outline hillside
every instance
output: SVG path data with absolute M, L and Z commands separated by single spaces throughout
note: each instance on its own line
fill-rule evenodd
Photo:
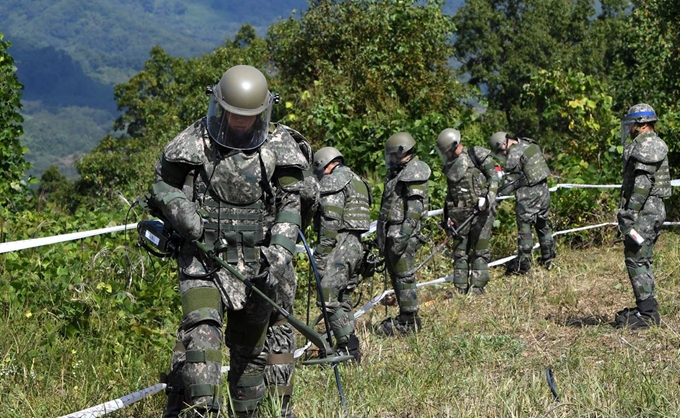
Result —
M 559 244 L 558 267 L 549 272 L 538 268 L 526 276 L 504 277 L 501 269 L 493 269 L 487 295 L 446 297 L 450 284 L 425 287 L 420 293 L 424 329 L 420 335 L 395 339 L 377 337 L 370 329 L 384 318 L 384 307 L 378 305 L 358 320 L 363 358 L 362 367 L 340 366 L 340 374 L 350 414 L 354 417 L 668 417 L 680 415 L 680 403 L 677 392 L 680 351 L 680 312 L 675 302 L 680 286 L 676 271 L 680 261 L 680 236 L 666 228 L 655 250 L 655 268 L 662 324 L 658 329 L 640 332 L 613 329 L 609 323 L 615 311 L 634 302 L 623 263 L 621 242 L 610 237 L 603 246 L 574 251 Z M 156 384 L 158 372 L 167 368 L 179 301 L 170 284 L 159 283 L 156 269 L 172 274 L 172 263 L 147 258 L 140 249 L 107 246 L 108 238 L 102 238 L 99 253 L 91 261 L 98 278 L 78 284 L 84 291 L 81 302 L 91 307 L 83 313 L 88 321 L 79 338 L 65 338 L 59 331 L 66 321 L 49 311 L 8 304 L 0 328 L 5 337 L 0 343 L 0 351 L 6 354 L 0 365 L 0 416 L 12 418 L 24 418 L 60 415 L 84 409 Z M 300 417 L 344 417 L 331 369 L 298 364 L 295 382 L 294 412 Z M 42 262 L 39 273 L 47 273 L 39 287 L 57 287 L 72 279 L 61 262 L 59 248 L 72 250 L 81 246 L 68 244 L 37 250 Z M 117 413 L 116 417 L 159 416 L 166 398 L 161 391 Z M 120 307 L 153 299 L 152 310 L 167 310 L 162 322 L 150 322 L 141 311 L 138 316 L 121 315 Z M 417 278 L 422 282 L 450 273 L 451 260 L 438 255 Z M 382 276 L 376 276 L 359 288 L 364 294 L 363 300 L 382 291 Z M 559 400 L 555 400 L 546 381 L 546 369 L 553 370 Z M 126 337 L 145 338 L 144 350 L 138 351 L 119 341 L 129 341 Z M 298 259 L 300 287 L 306 284 L 304 257 Z M 128 292 L 110 291 L 128 279 L 134 280 Z M 297 318 L 305 317 L 305 299 L 298 299 Z M 89 275 L 89 259 L 78 270 Z M 86 239 L 84 245 L 95 245 L 98 240 Z M 262 418 L 278 416 L 266 411 Z M 430 251 L 425 247 L 419 256 L 423 257 Z
M 269 25 L 281 18 L 286 18 L 306 8 L 307 0 L 251 0 L 247 2 L 232 0 L 217 1 L 213 0 L 92 0 L 5 0 L 0 3 L 0 30 L 13 45 L 10 51 L 16 62 L 19 79 L 24 85 L 23 99 L 25 116 L 23 144 L 30 148 L 26 158 L 35 166 L 29 174 L 38 175 L 50 165 L 57 165 L 63 173 L 72 176 L 77 175 L 71 163 L 83 154 L 89 152 L 110 129 L 117 114 L 112 86 L 125 81 L 141 69 L 152 45 L 160 45 L 173 56 L 190 57 L 209 52 L 247 23 L 253 25 L 260 36 L 265 36 Z M 448 0 L 444 10 L 453 14 L 463 0 Z
M 270 1 L 253 0 L 248 2 L 228 1 L 149 0 L 145 1 L 121 0 L 113 1 L 97 0 L 85 2 L 78 0 L 7 0 L 0 3 L 0 29 L 13 45 L 10 51 L 16 62 L 19 78 L 25 87 L 23 95 L 25 121 L 23 143 L 30 149 L 26 159 L 35 165 L 29 174 L 38 175 L 51 164 L 59 166 L 65 174 L 76 175 L 71 165 L 74 159 L 87 152 L 108 132 L 117 114 L 113 94 L 113 86 L 126 80 L 141 69 L 151 47 L 158 44 L 174 56 L 190 57 L 209 52 L 246 23 L 251 23 L 262 36 L 266 33 L 268 25 L 280 18 L 290 16 L 293 9 L 305 7 L 306 0 Z

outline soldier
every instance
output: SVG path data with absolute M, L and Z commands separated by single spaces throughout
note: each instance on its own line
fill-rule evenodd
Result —
M 616 313 L 614 325 L 618 328 L 642 329 L 658 325 L 660 321 L 655 293 L 655 279 L 652 269 L 652 259 L 653 247 L 659 236 L 666 214 L 663 198 L 671 196 L 670 178 L 667 154 L 668 148 L 666 144 L 655 132 L 655 124 L 658 119 L 654 110 L 650 105 L 642 103 L 632 106 L 622 119 L 621 126 L 622 143 L 624 147 L 623 160 L 623 180 L 620 205 L 617 214 L 619 229 L 624 236 L 624 247 L 625 263 L 635 298 L 636 308 L 626 308 Z
M 169 398 L 164 417 L 175 417 L 188 406 L 191 416 L 218 416 L 221 405 L 221 345 L 225 311 L 227 320 L 225 341 L 230 353 L 230 370 L 227 377 L 232 409 L 237 417 L 253 416 L 268 387 L 280 400 L 282 417 L 291 417 L 290 399 L 292 392 L 294 330 L 264 299 L 246 290 L 244 285 L 190 243 L 198 239 L 286 309 L 292 309 L 296 285 L 292 262 L 300 222 L 300 187 L 308 162 L 286 127 L 270 123 L 271 108 L 276 96 L 269 92 L 265 76 L 255 67 L 238 65 L 228 69 L 217 84 L 207 91 L 210 97 L 207 115 L 176 136 L 166 147 L 155 167 L 155 181 L 152 188 L 152 202 L 158 206 L 176 231 L 185 238 L 178 257 L 179 281 L 183 313 L 170 371 L 167 376 Z
M 490 247 L 489 242 L 495 215 L 495 203 L 499 180 L 491 153 L 488 149 L 478 146 L 467 148 L 462 144 L 460 131 L 449 128 L 442 131 L 437 138 L 436 149 L 443 163 L 443 170 L 447 180 L 447 194 L 445 202 L 444 223 L 449 230 L 449 220 L 453 222 L 452 228 L 461 225 L 469 216 L 474 216 L 473 221 L 459 231 L 453 253 L 454 263 L 454 286 L 459 293 L 464 294 L 470 291 L 474 294 L 482 294 L 489 279 L 488 264 L 490 260 Z
M 426 216 L 428 208 L 428 182 L 431 172 L 430 167 L 415 155 L 415 140 L 408 132 L 399 132 L 387 139 L 385 146 L 385 156 L 387 171 L 377 228 L 378 247 L 385 260 L 386 266 L 399 306 L 400 313 L 397 317 L 385 319 L 377 329 L 377 333 L 389 336 L 402 335 L 420 331 L 422 321 L 418 315 L 418 305 L 414 266 L 416 253 L 422 243 L 419 233 L 421 228 L 421 220 Z
M 505 132 L 495 132 L 489 140 L 489 147 L 494 154 L 504 165 L 505 172 L 517 181 L 506 188 L 506 193 L 516 192 L 515 207 L 518 230 L 518 253 L 516 258 L 506 264 L 506 274 L 526 274 L 531 268 L 531 255 L 533 244 L 532 225 L 535 229 L 539 240 L 541 255 L 539 262 L 548 270 L 552 268 L 554 259 L 556 257 L 555 244 L 549 223 L 550 193 L 547 183 L 550 170 L 540 147 L 532 138 L 513 138 Z
M 354 331 L 355 324 L 352 305 L 349 295 L 357 284 L 357 276 L 363 257 L 361 234 L 369 230 L 370 224 L 370 208 L 372 199 L 369 185 L 344 164 L 344 158 L 338 150 L 332 147 L 323 147 L 314 154 L 314 172 L 319 180 L 320 188 L 319 210 L 315 219 L 315 226 L 318 236 L 318 244 L 315 249 L 314 256 L 321 278 L 321 288 L 336 343 L 335 350 L 339 355 L 352 355 L 358 364 L 361 359 L 358 339 Z

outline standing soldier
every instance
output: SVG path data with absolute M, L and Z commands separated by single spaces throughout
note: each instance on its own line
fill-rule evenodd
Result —
M 397 317 L 384 319 L 378 329 L 378 333 L 389 336 L 402 335 L 419 331 L 422 321 L 418 315 L 418 303 L 414 268 L 416 252 L 422 244 L 419 234 L 421 227 L 421 220 L 426 216 L 428 208 L 428 182 L 431 172 L 430 167 L 415 155 L 415 140 L 408 132 L 399 132 L 387 139 L 385 146 L 385 156 L 387 171 L 377 228 L 379 250 L 385 258 L 386 266 L 401 311 Z
M 294 330 L 264 299 L 246 290 L 245 285 L 192 245 L 192 241 L 201 241 L 271 298 L 275 298 L 286 310 L 292 310 L 296 285 L 292 262 L 300 222 L 300 185 L 308 162 L 288 130 L 282 125 L 270 124 L 271 109 L 276 97 L 269 92 L 266 79 L 258 69 L 242 64 L 228 69 L 217 84 L 207 91 L 210 97 L 207 115 L 176 136 L 166 147 L 155 167 L 152 202 L 159 207 L 174 229 L 185 238 L 178 257 L 179 283 L 182 305 L 182 317 L 170 371 L 167 376 L 168 400 L 165 417 L 176 417 L 184 409 L 194 417 L 218 417 L 221 405 L 221 346 L 225 311 L 227 321 L 225 341 L 230 353 L 230 370 L 227 378 L 232 409 L 237 417 L 253 416 L 268 389 L 281 399 L 281 417 L 292 416 L 290 405 L 293 372 Z
M 553 265 L 553 261 L 556 256 L 554 239 L 549 225 L 550 193 L 547 182 L 550 171 L 542 151 L 537 142 L 529 138 L 513 138 L 505 132 L 496 132 L 490 137 L 489 146 L 494 155 L 504 164 L 505 171 L 510 176 L 523 176 L 506 188 L 506 193 L 516 192 L 515 207 L 518 230 L 518 256 L 506 264 L 506 274 L 526 274 L 531 268 L 531 254 L 533 245 L 532 225 L 535 229 L 539 240 L 541 255 L 539 263 L 549 270 Z
M 632 106 L 623 118 L 621 124 L 622 143 L 624 147 L 623 160 L 623 180 L 620 205 L 617 214 L 619 229 L 624 236 L 625 263 L 636 301 L 636 308 L 626 308 L 616 313 L 615 324 L 618 328 L 642 329 L 658 325 L 660 321 L 655 293 L 655 279 L 652 269 L 652 259 L 653 247 L 659 236 L 666 214 L 663 198 L 671 196 L 670 178 L 667 154 L 668 147 L 655 131 L 654 125 L 658 119 L 654 109 L 647 104 L 642 103 Z
M 337 354 L 344 355 L 351 354 L 359 364 L 361 357 L 358 339 L 354 331 L 355 324 L 352 304 L 349 295 L 356 285 L 356 279 L 363 257 L 361 234 L 369 230 L 370 224 L 370 208 L 372 199 L 369 185 L 344 164 L 344 158 L 338 150 L 332 147 L 323 147 L 315 153 L 313 166 L 320 185 L 319 207 L 315 221 L 315 228 L 318 234 L 318 244 L 314 252 L 314 257 L 321 276 L 321 288 L 330 322 L 330 327 L 335 337 Z
M 474 294 L 482 294 L 489 279 L 488 264 L 490 260 L 490 238 L 495 215 L 495 203 L 499 180 L 491 153 L 488 149 L 477 146 L 469 148 L 463 147 L 459 130 L 449 128 L 442 131 L 437 138 L 437 151 L 443 163 L 443 171 L 446 176 L 448 186 L 444 214 L 444 224 L 447 228 L 460 226 L 469 216 L 474 216 L 473 221 L 459 231 L 453 253 L 454 263 L 454 286 L 459 293 L 466 294 L 469 290 Z M 449 227 L 449 221 L 454 223 Z

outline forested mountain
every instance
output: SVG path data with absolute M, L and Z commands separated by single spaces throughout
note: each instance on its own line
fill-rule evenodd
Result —
M 57 165 L 63 173 L 73 177 L 76 173 L 71 162 L 92 149 L 110 130 L 117 113 L 113 95 L 113 85 L 125 82 L 141 69 L 153 45 L 159 45 L 172 56 L 189 57 L 208 53 L 238 31 L 243 24 L 251 24 L 260 36 L 265 36 L 269 25 L 307 7 L 308 0 L 4 0 L 0 4 L 0 30 L 12 45 L 10 52 L 15 59 L 20 81 L 24 84 L 22 113 L 25 117 L 22 143 L 30 149 L 25 158 L 35 166 L 28 173 L 38 175 L 51 165 Z M 464 0 L 449 0 L 443 10 L 452 14 Z

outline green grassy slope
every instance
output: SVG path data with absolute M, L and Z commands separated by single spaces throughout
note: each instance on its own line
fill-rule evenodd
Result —
M 487 295 L 446 297 L 447 285 L 426 288 L 420 293 L 424 328 L 419 335 L 391 340 L 376 336 L 370 329 L 384 318 L 384 307 L 376 307 L 359 320 L 359 333 L 364 359 L 361 367 L 342 366 L 340 371 L 351 417 L 668 417 L 679 416 L 678 377 L 680 350 L 680 308 L 676 302 L 680 287 L 677 271 L 680 264 L 680 235 L 665 230 L 655 250 L 655 268 L 662 321 L 660 328 L 642 332 L 613 329 L 609 323 L 615 311 L 634 302 L 624 267 L 621 243 L 609 239 L 604 247 L 573 250 L 559 246 L 558 267 L 549 272 L 537 269 L 525 277 L 505 277 L 499 269 L 493 269 Z M 49 305 L 39 312 L 28 312 L 24 307 L 4 304 L 0 319 L 0 386 L 0 417 L 39 417 L 61 415 L 101 403 L 157 383 L 157 373 L 167 367 L 172 346 L 160 347 L 152 342 L 171 336 L 175 325 L 169 317 L 167 323 L 141 323 L 125 333 L 146 332 L 149 344 L 137 347 L 126 344 L 115 324 L 123 319 L 108 299 L 106 283 L 113 279 L 102 275 L 95 307 L 89 315 L 93 331 L 75 338 L 60 337 L 53 332 L 60 319 L 51 315 Z M 296 372 L 294 409 L 299 417 L 344 417 L 331 370 L 300 366 Z M 119 417 L 160 416 L 165 399 L 161 392 L 111 416 Z M 434 259 L 419 277 L 420 282 L 450 273 L 450 262 L 442 256 Z M 148 263 L 142 270 L 133 251 L 128 256 L 135 267 L 130 280 L 148 280 L 152 271 Z M 547 368 L 553 369 L 560 401 L 555 402 L 544 377 Z M 121 248 L 101 252 L 92 260 L 83 260 L 82 268 L 110 263 L 103 258 Z M 49 252 L 41 257 L 41 269 L 51 269 Z M 156 295 L 160 303 L 178 303 L 163 292 Z M 381 277 L 373 277 L 373 292 L 382 291 Z M 139 290 L 123 297 L 123 302 L 143 297 Z M 304 309 L 298 309 L 297 316 L 304 319 Z M 112 266 L 112 274 L 122 266 Z M 3 255 L 3 266 L 10 256 Z M 265 418 L 276 416 L 266 411 Z

